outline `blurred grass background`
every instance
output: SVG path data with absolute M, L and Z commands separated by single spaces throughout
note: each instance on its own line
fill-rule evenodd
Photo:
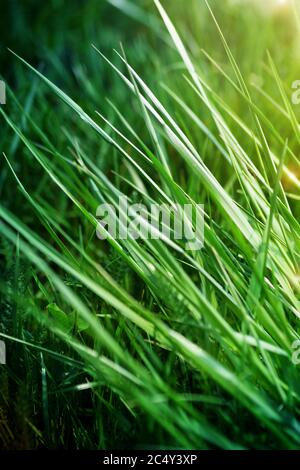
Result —
M 51 142 L 46 152 L 50 153 L 52 144 L 58 154 L 67 155 L 80 141 L 80 147 L 116 186 L 124 189 L 125 184 L 115 177 L 115 172 L 128 178 L 128 167 L 117 159 L 116 152 L 95 133 L 86 133 L 85 124 L 73 113 L 33 74 L 8 49 L 16 53 L 45 75 L 91 115 L 97 110 L 114 122 L 114 113 L 105 99 L 109 98 L 116 104 L 145 145 L 152 146 L 146 124 L 141 118 L 137 101 L 91 46 L 94 45 L 112 61 L 116 60 L 113 51 L 123 45 L 128 61 L 174 115 L 195 146 L 201 149 L 204 162 L 220 182 L 243 206 L 247 206 L 247 200 L 234 177 L 232 168 L 217 157 L 210 142 L 200 136 L 197 126 L 184 119 L 183 114 L 160 85 L 165 82 L 183 99 L 216 136 L 218 132 L 209 111 L 198 103 L 190 87 L 182 77 L 186 72 L 151 0 L 103 0 L 73 1 L 53 0 L 38 4 L 35 0 L 19 1 L 2 1 L 0 22 L 1 40 L 0 73 L 8 88 L 5 111 L 32 142 L 42 149 L 46 148 L 45 138 Z M 47 277 L 36 273 L 29 262 L 18 254 L 18 250 L 3 237 L 1 241 L 1 331 L 15 339 L 39 345 L 36 350 L 14 341 L 7 341 L 8 366 L 1 366 L 0 440 L 3 448 L 32 449 L 41 447 L 58 448 L 175 447 L 181 444 L 150 412 L 132 410 L 126 401 L 119 400 L 104 380 L 100 387 L 79 390 L 77 384 L 86 382 L 88 373 L 83 365 L 78 366 L 69 347 L 24 313 L 33 308 L 27 299 L 30 294 L 43 311 L 58 300 Z M 299 156 L 299 141 L 296 133 L 291 131 L 290 122 L 274 111 L 274 103 L 280 102 L 280 95 L 266 57 L 269 50 L 282 78 L 287 95 L 291 96 L 291 83 L 300 77 L 300 36 L 293 6 L 274 6 L 276 2 L 226 1 L 212 0 L 210 4 L 247 83 L 254 84 L 253 95 L 279 135 L 288 138 L 290 149 Z M 216 68 L 203 51 L 211 55 L 231 79 L 235 79 L 216 27 L 204 2 L 200 0 L 166 0 L 161 3 L 166 8 L 206 81 L 250 129 L 255 128 L 248 104 Z M 153 370 L 160 370 L 161 364 L 166 364 L 161 376 L 172 389 L 183 388 L 184 394 L 192 393 L 202 387 L 215 405 L 214 410 L 210 402 L 203 407 L 203 414 L 234 442 L 241 440 L 245 447 L 273 448 L 287 443 L 268 430 L 247 412 L 241 417 L 241 408 L 237 401 L 210 383 L 204 375 L 196 378 L 176 356 L 163 351 L 151 356 Z M 47 201 L 46 208 L 59 224 L 73 227 L 80 244 L 88 245 L 93 233 L 84 219 L 78 224 L 78 213 L 23 145 L 18 135 L 2 121 L 0 134 L 1 152 L 5 151 L 16 173 L 22 177 L 22 183 L 38 201 Z M 2 158 L 0 177 L 0 192 L 1 204 L 42 237 L 49 237 L 42 220 L 37 218 L 29 202 L 17 188 L 14 177 Z M 125 290 L 153 312 L 160 311 L 155 299 L 130 267 L 109 248 L 105 253 L 96 252 L 107 270 Z M 170 167 L 179 184 L 194 198 L 211 204 L 210 199 L 173 150 L 168 148 Z M 124 349 L 129 349 L 135 359 L 146 347 L 139 333 L 120 323 L 116 329 L 107 319 L 107 327 L 111 329 Z M 74 288 L 92 309 L 103 308 L 113 315 L 113 310 L 65 274 L 64 282 Z M 256 165 L 258 159 L 253 142 L 245 137 L 244 133 L 229 116 L 227 121 Z M 270 132 L 267 140 L 275 153 L 282 154 L 282 143 Z M 299 392 L 298 374 L 293 370 L 284 380 Z M 65 357 L 60 362 L 40 348 L 50 347 Z M 289 200 L 293 217 L 299 218 L 298 198 Z M 290 181 L 283 182 L 286 190 L 297 195 L 297 190 Z M 212 207 L 213 218 L 222 227 L 222 215 Z M 207 297 L 212 304 L 220 305 L 208 287 Z M 266 89 L 272 97 L 273 103 L 255 89 Z M 286 162 L 299 178 L 298 166 L 291 162 Z M 38 125 L 39 131 L 29 123 L 31 116 Z M 292 419 L 298 419 L 298 402 Z M 191 437 L 190 446 L 195 448 L 195 441 Z M 189 332 L 188 323 L 182 331 Z

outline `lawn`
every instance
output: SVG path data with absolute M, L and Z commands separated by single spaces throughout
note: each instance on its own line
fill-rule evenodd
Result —
M 0 290 L 0 345 L 6 356 L 0 366 L 0 449 L 300 449 L 300 203 L 300 52 L 300 3 L 296 0 L 95 0 L 66 2 L 54 0 L 38 4 L 34 1 L 6 2 L 0 20 L 1 41 L 0 76 L 6 86 L 6 103 L 0 106 Z M 189 205 L 193 210 L 186 222 L 193 231 L 198 217 L 203 221 L 201 247 L 192 250 L 184 237 L 115 237 L 99 226 L 99 205 L 108 204 L 117 210 L 120 197 L 149 211 L 152 205 L 165 207 L 171 221 L 176 217 L 171 208 Z M 116 225 L 133 222 L 130 215 L 114 211 Z M 143 215 L 138 217 L 137 234 L 142 232 Z

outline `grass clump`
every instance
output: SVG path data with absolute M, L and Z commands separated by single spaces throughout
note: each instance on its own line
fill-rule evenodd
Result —
M 285 56 L 273 46 L 277 16 L 253 15 L 252 9 L 226 2 L 172 2 L 116 2 L 111 0 L 102 7 L 105 15 L 115 11 L 140 33 L 133 40 L 131 32 L 114 53 L 106 48 L 115 31 L 122 40 L 122 27 L 114 26 L 102 35 L 92 34 L 93 46 L 86 65 L 77 57 L 82 47 L 73 44 L 75 34 L 68 36 L 73 53 L 71 66 L 46 49 L 47 70 L 14 50 L 11 59 L 16 65 L 12 75 L 18 86 L 8 87 L 8 106 L 1 108 L 3 154 L 0 215 L 1 221 L 2 309 L 0 338 L 7 342 L 7 366 L 1 366 L 1 414 L 0 437 L 3 448 L 127 448 L 246 449 L 299 448 L 299 372 L 293 360 L 293 345 L 299 338 L 299 174 L 297 109 L 292 106 L 288 87 L 296 73 L 296 67 L 281 74 Z M 204 249 L 190 253 L 182 242 L 168 244 L 161 240 L 113 240 L 100 242 L 95 235 L 97 206 L 104 201 L 117 206 L 120 194 L 128 197 L 130 202 L 205 205 Z M 291 8 L 284 21 L 290 23 L 290 36 L 279 31 L 278 40 L 294 58 L 298 38 L 296 14 Z M 94 27 L 96 4 L 92 1 L 83 15 L 84 26 Z M 16 70 L 22 70 L 25 91 L 20 90 Z M 257 32 L 264 26 L 261 44 L 255 44 Z

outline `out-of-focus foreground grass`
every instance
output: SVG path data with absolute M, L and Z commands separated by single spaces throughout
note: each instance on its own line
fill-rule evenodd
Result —
M 3 2 L 0 21 L 1 41 L 0 75 L 7 85 L 7 103 L 1 106 L 0 232 L 1 294 L 0 339 L 6 342 L 7 365 L 0 365 L 0 446 L 9 449 L 62 448 L 69 449 L 138 448 L 300 448 L 300 383 L 297 351 L 299 336 L 299 199 L 300 177 L 299 154 L 299 112 L 296 81 L 300 79 L 300 17 L 298 1 L 210 0 L 135 1 L 131 0 L 48 1 L 45 5 L 29 0 L 22 2 Z M 99 241 L 95 234 L 97 205 L 104 201 L 116 204 L 120 193 L 129 197 L 131 202 L 191 204 L 205 204 L 205 246 L 199 252 L 189 252 L 183 243 L 170 247 L 160 240 Z

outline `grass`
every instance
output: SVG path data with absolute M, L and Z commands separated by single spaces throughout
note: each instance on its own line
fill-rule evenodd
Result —
M 7 105 L 1 107 L 1 147 L 4 151 L 1 166 L 1 338 L 7 344 L 7 365 L 1 365 L 0 394 L 0 439 L 2 448 L 33 449 L 37 448 L 92 449 L 133 448 L 238 449 L 298 449 L 300 445 L 300 393 L 299 368 L 292 362 L 293 344 L 299 337 L 299 189 L 300 185 L 298 109 L 291 103 L 291 83 L 297 79 L 299 34 L 296 10 L 287 8 L 277 16 L 275 10 L 267 16 L 254 10 L 254 6 L 212 1 L 169 2 L 134 2 L 109 0 L 100 4 L 91 0 L 83 9 L 81 25 L 68 9 L 55 25 L 54 40 L 41 25 L 48 8 L 40 10 L 32 22 L 41 35 L 40 47 L 33 57 L 26 40 L 22 52 L 14 40 L 4 60 L 14 65 L 7 74 Z M 96 208 L 101 201 L 117 205 L 119 196 L 126 195 L 131 202 L 205 205 L 205 245 L 201 251 L 187 251 L 184 242 L 166 243 L 161 240 L 97 240 Z M 26 14 L 18 9 L 20 25 L 15 37 L 25 32 Z M 100 33 L 95 24 L 96 12 L 102 15 Z M 28 33 L 27 42 L 38 41 Z M 116 19 L 108 26 L 112 14 Z

